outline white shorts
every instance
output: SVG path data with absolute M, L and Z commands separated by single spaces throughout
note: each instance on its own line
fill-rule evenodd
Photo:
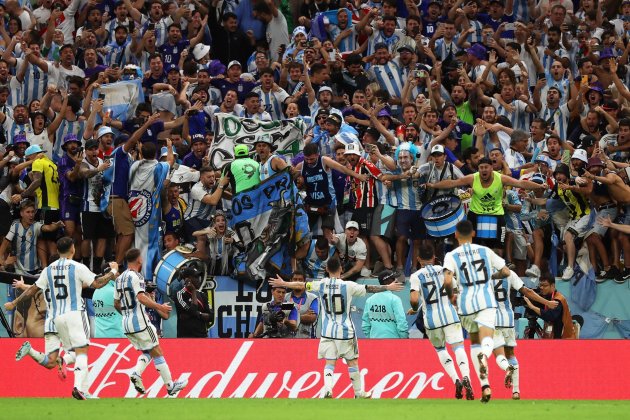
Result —
M 89 346 L 90 332 L 89 321 L 85 311 L 71 311 L 56 317 L 54 321 L 57 329 L 59 338 L 65 350 L 69 351 L 73 349 Z
M 157 331 L 153 325 L 149 324 L 146 330 L 135 333 L 127 333 L 125 334 L 134 347 L 138 350 L 143 351 L 148 351 L 156 347 L 159 343 Z
M 479 330 L 479 325 L 489 328 L 493 329 L 495 328 L 496 312 L 496 308 L 487 308 L 480 311 L 470 315 L 460 315 L 461 325 L 470 333 L 477 333 Z
M 496 327 L 493 338 L 494 342 L 494 347 L 497 348 L 506 346 L 509 347 L 516 347 L 517 345 L 515 335 L 515 328 Z
M 562 233 L 562 238 L 564 238 L 566 232 L 570 232 L 573 236 L 577 238 L 582 237 L 589 231 L 592 226 L 591 221 L 591 215 L 590 214 L 582 216 L 580 219 L 575 220 L 573 219 L 568 222 L 564 229 Z
M 509 230 L 512 234 L 512 241 L 513 245 L 512 254 L 513 258 L 517 260 L 526 260 L 527 256 L 527 241 L 523 232 L 520 228 L 517 230 Z
M 445 342 L 451 345 L 456 343 L 463 342 L 463 336 L 462 327 L 459 322 L 438 328 L 429 330 L 429 329 L 426 330 L 426 334 L 429 340 L 433 346 L 437 348 L 441 348 L 445 346 Z
M 58 334 L 54 332 L 44 333 L 45 343 L 45 354 L 48 355 L 54 352 L 58 352 L 61 347 L 61 341 Z
M 359 357 L 358 348 L 358 343 L 356 338 L 344 340 L 331 339 L 322 337 L 319 344 L 318 351 L 318 359 L 336 360 L 342 358 L 347 361 L 356 359 Z

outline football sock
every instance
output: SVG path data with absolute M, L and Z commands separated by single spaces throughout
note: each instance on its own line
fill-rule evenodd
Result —
M 152 358 L 151 358 L 150 354 L 146 353 L 142 353 L 137 359 L 137 363 L 133 372 L 141 376 L 150 362 Z
M 512 376 L 512 380 L 513 384 L 512 391 L 520 393 L 519 378 L 519 374 L 520 370 L 519 368 L 518 361 L 515 356 L 514 356 L 509 359 L 509 362 L 515 369 Z
M 440 361 L 445 371 L 454 383 L 459 379 L 458 375 L 455 368 L 453 361 L 448 351 L 444 348 L 436 348 L 437 353 Z
M 507 371 L 510 365 L 507 359 L 504 355 L 497 355 L 495 359 L 497 364 L 503 371 Z
M 334 384 L 334 373 L 335 365 L 330 365 L 326 364 L 324 370 L 324 389 L 325 393 L 331 393 L 332 395 L 332 391 Z
M 66 352 L 63 357 L 63 359 L 67 365 L 74 364 L 76 360 L 76 354 L 73 350 L 72 352 Z
M 477 344 L 473 345 L 471 345 L 471 358 L 473 365 L 475 371 L 480 382 L 482 386 L 487 385 L 489 385 L 489 382 L 487 378 L 483 380 L 480 379 L 480 367 L 478 358 L 478 354 L 481 353 L 481 346 Z
M 38 351 L 31 347 L 28 352 L 29 356 L 35 360 L 35 361 L 43 366 L 46 366 L 48 362 L 48 356 L 43 353 Z
M 360 397 L 363 395 L 363 391 L 361 377 L 360 372 L 358 366 L 354 367 L 349 366 L 348 369 L 349 376 L 353 387 L 354 393 L 356 397 Z
M 160 356 L 153 359 L 154 364 L 156 369 L 159 373 L 165 385 L 169 388 L 172 386 L 172 379 L 171 375 L 170 370 L 163 356 Z
M 83 392 L 87 391 L 82 388 L 86 377 L 88 373 L 88 359 L 87 354 L 77 354 L 74 369 L 74 387 Z
M 493 352 L 494 348 L 494 341 L 492 337 L 484 337 L 481 341 L 481 350 L 485 356 L 489 359 L 491 356 Z
M 458 346 L 453 348 L 455 356 L 462 378 L 467 376 L 470 380 L 470 371 L 467 354 L 466 355 L 465 349 L 463 345 Z

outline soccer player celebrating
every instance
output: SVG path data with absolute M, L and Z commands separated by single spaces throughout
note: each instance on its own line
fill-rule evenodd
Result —
M 142 374 L 152 359 L 165 385 L 169 396 L 173 396 L 187 385 L 188 380 L 172 381 L 171 373 L 158 342 L 158 335 L 155 327 L 150 321 L 146 310 L 147 308 L 156 310 L 160 316 L 167 319 L 172 308 L 168 303 L 160 304 L 151 299 L 145 290 L 144 278 L 141 273 L 143 265 L 140 249 L 132 248 L 125 255 L 128 269 L 117 278 L 114 295 L 114 306 L 123 316 L 123 331 L 134 347 L 142 352 L 138 359 L 134 370 L 130 376 L 130 380 L 139 393 L 144 394 L 145 390 L 142 380 Z
M 83 287 L 91 287 L 98 289 L 106 285 L 118 272 L 118 264 L 109 262 L 112 271 L 98 278 L 86 266 L 73 260 L 75 248 L 72 238 L 64 237 L 57 241 L 56 245 L 60 256 L 58 260 L 50 264 L 41 274 L 35 284 L 30 287 L 12 303 L 15 304 L 25 297 L 32 297 L 40 289 L 44 292 L 48 307 L 60 341 L 66 351 L 73 351 L 77 354 L 74 366 L 74 387 L 71 395 L 76 399 L 83 400 L 91 397 L 88 393 L 88 353 L 90 333 L 89 324 L 85 310 L 85 304 L 81 294 Z M 29 353 L 30 346 L 26 342 L 16 356 L 17 361 Z
M 510 275 L 504 278 L 495 280 L 494 285 L 494 292 L 497 303 L 496 319 L 494 337 L 494 343 L 495 347 L 494 352 L 496 362 L 499 367 L 506 372 L 504 384 L 507 388 L 512 387 L 512 399 L 516 400 L 520 399 L 519 376 L 519 366 L 514 351 L 516 346 L 514 322 L 514 314 L 509 297 L 511 288 L 521 293 L 528 298 L 537 302 L 549 308 L 553 309 L 558 306 L 558 301 L 548 301 L 529 288 L 525 287 L 523 282 L 515 272 L 510 271 Z
M 437 352 L 441 364 L 446 372 L 453 381 L 456 389 L 455 395 L 457 399 L 462 399 L 464 388 L 466 392 L 466 400 L 474 400 L 474 394 L 469 378 L 470 371 L 467 357 L 464 346 L 462 328 L 457 312 L 451 302 L 452 288 L 446 289 L 444 279 L 443 268 L 435 263 L 435 257 L 434 246 L 430 243 L 426 243 L 419 251 L 419 260 L 422 268 L 410 276 L 410 303 L 412 308 L 408 314 L 415 314 L 421 305 L 423 310 L 423 318 L 427 336 Z M 449 352 L 445 347 L 445 343 L 449 344 L 453 350 L 462 376 L 461 381 L 458 375 Z
M 481 402 L 486 403 L 491 399 L 491 389 L 489 384 L 487 359 L 492 354 L 494 347 L 493 335 L 495 327 L 497 302 L 495 298 L 493 280 L 507 277 L 511 273 L 505 261 L 489 248 L 472 243 L 475 233 L 471 221 L 465 220 L 457 223 L 455 236 L 460 246 L 444 256 L 444 282 L 447 289 L 454 286 L 453 279 L 459 291 L 457 305 L 462 316 L 462 325 L 469 333 L 471 341 L 471 356 L 475 370 L 482 386 L 482 395 Z
M 328 260 L 327 269 L 330 277 L 306 283 L 306 290 L 317 294 L 324 305 L 321 314 L 323 318 L 321 336 L 318 352 L 319 359 L 325 359 L 324 378 L 325 398 L 333 398 L 332 390 L 334 382 L 334 371 L 337 360 L 342 357 L 347 363 L 349 376 L 354 390 L 355 398 L 371 398 L 371 393 L 364 390 L 358 363 L 358 345 L 353 324 L 350 317 L 350 309 L 353 297 L 361 297 L 368 293 L 375 293 L 387 291 L 400 291 L 403 287 L 402 283 L 394 282 L 387 285 L 360 285 L 352 281 L 341 280 L 342 266 L 338 256 L 333 256 Z M 271 287 L 284 287 L 288 289 L 300 289 L 305 285 L 295 282 L 285 282 L 278 276 L 269 280 Z

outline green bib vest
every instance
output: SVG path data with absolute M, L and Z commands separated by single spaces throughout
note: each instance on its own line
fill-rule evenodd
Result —
M 252 188 L 260 183 L 259 163 L 253 159 L 249 158 L 237 158 L 230 165 L 230 169 L 234 177 L 236 193 Z
M 502 204 L 503 192 L 503 187 L 500 173 L 494 171 L 493 180 L 490 186 L 486 188 L 482 186 L 479 173 L 477 171 L 474 175 L 472 200 L 471 198 L 470 210 L 476 214 L 481 215 L 504 215 L 504 209 Z

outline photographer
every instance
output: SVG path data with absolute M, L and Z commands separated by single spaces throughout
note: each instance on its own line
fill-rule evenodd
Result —
M 272 301 L 264 305 L 254 333 L 250 338 L 261 338 L 265 337 L 272 338 L 286 338 L 293 337 L 297 329 L 298 312 L 293 303 L 284 303 L 286 293 L 286 289 L 282 287 L 274 287 L 272 290 Z
M 213 312 L 209 305 L 208 299 L 206 294 L 199 291 L 201 284 L 201 272 L 192 267 L 187 267 L 181 271 L 181 277 L 184 282 L 184 287 L 176 294 L 175 305 L 177 312 L 177 338 L 206 338 L 209 324 L 213 318 Z
M 285 298 L 285 303 L 292 303 L 297 306 L 297 311 L 299 315 L 298 330 L 295 335 L 295 338 L 316 338 L 316 331 L 319 312 L 319 301 L 317 295 L 308 291 L 304 288 L 293 289 Z M 299 270 L 295 270 L 290 281 L 300 284 L 305 284 L 306 278 L 304 273 Z
M 544 321 L 544 325 L 543 338 L 564 339 L 575 339 L 575 332 L 573 326 L 572 318 L 566 298 L 555 288 L 555 279 L 550 273 L 546 273 L 541 276 L 539 284 L 541 296 L 548 300 L 555 300 L 560 303 L 555 309 L 551 309 L 546 306 L 542 308 L 535 306 L 527 297 L 523 297 L 528 308 Z

